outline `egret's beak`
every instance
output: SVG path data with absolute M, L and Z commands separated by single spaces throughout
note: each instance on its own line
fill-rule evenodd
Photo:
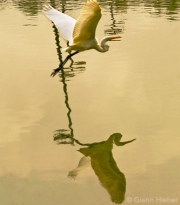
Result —
M 110 39 L 112 41 L 118 41 L 116 39 L 120 40 L 118 39 L 123 37 L 119 36 L 120 35 L 114 35 L 116 36 L 111 36 Z

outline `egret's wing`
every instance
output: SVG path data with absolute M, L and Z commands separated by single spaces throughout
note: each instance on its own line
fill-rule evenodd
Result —
M 97 0 L 88 0 L 83 7 L 75 25 L 73 33 L 73 43 L 75 44 L 81 41 L 82 41 L 91 40 L 89 39 L 95 38 L 95 33 L 97 25 L 101 17 L 101 10 L 99 4 L 95 1 Z
M 49 5 L 48 6 L 44 6 L 43 13 L 54 23 L 58 30 L 60 34 L 63 38 L 71 43 L 72 41 L 73 32 L 76 21 L 75 19 L 65 14 L 58 11 Z

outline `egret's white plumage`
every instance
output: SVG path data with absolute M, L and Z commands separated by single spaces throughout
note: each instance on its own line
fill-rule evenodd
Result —
M 94 0 L 90 0 L 92 1 L 87 1 L 85 5 L 83 7 L 75 25 L 73 32 L 73 44 L 76 45 L 85 45 L 87 49 L 91 48 L 93 46 L 97 46 L 92 44 L 94 43 L 97 44 L 97 40 L 95 38 L 95 33 L 97 25 L 101 17 L 101 10 L 98 3 Z M 95 48 L 96 50 L 96 47 Z
M 109 36 L 104 37 L 99 43 L 97 39 L 95 36 L 96 28 L 99 21 L 101 17 L 101 10 L 99 5 L 96 0 L 87 0 L 87 1 L 84 5 L 78 18 L 77 21 L 73 18 L 65 14 L 58 11 L 49 5 L 44 7 L 43 13 L 54 23 L 62 37 L 69 42 L 69 46 L 63 50 L 67 52 L 75 51 L 75 52 L 67 56 L 67 57 L 64 61 L 60 66 L 59 68 L 55 69 L 51 76 L 54 76 L 63 67 L 70 57 L 80 52 L 91 49 L 95 49 L 100 52 L 105 52 L 109 50 L 109 46 L 105 43 L 121 37 L 119 35 Z
M 72 36 L 74 28 L 76 21 L 75 19 L 63 13 L 58 11 L 49 5 L 45 5 L 47 6 L 44 6 L 44 10 L 43 11 L 46 16 L 54 23 L 58 30 L 61 36 L 67 41 L 71 44 L 72 44 L 73 38 L 73 36 Z

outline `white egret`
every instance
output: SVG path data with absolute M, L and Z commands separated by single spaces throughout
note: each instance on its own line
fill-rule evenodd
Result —
M 54 23 L 62 37 L 69 42 L 69 46 L 63 50 L 70 53 L 57 69 L 56 69 L 52 72 L 51 76 L 55 76 L 70 58 L 74 55 L 80 52 L 91 49 L 94 49 L 100 52 L 105 52 L 109 50 L 109 46 L 105 43 L 108 41 L 111 41 L 118 38 L 122 38 L 119 35 L 109 36 L 104 37 L 99 43 L 98 40 L 95 36 L 95 33 L 97 25 L 101 17 L 101 10 L 99 5 L 96 0 L 87 0 L 87 1 L 84 5 L 78 18 L 77 21 L 73 18 L 65 14 L 58 11 L 49 5 L 44 7 L 43 13 Z M 71 52 L 71 51 L 76 51 L 72 53 Z

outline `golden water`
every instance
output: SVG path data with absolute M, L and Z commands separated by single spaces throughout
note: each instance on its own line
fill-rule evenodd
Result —
M 139 1 L 100 1 L 102 9 L 102 18 L 99 23 L 96 36 L 100 38 L 104 35 L 119 33 L 123 40 L 109 43 L 110 47 L 109 52 L 102 54 L 93 50 L 81 53 L 73 58 L 74 64 L 67 63 L 61 76 L 49 77 L 52 70 L 58 67 L 60 58 L 65 58 L 66 54 L 60 55 L 59 44 L 56 31 L 50 21 L 41 13 L 42 3 L 35 1 L 30 2 L 22 1 L 4 1 L 0 6 L 0 69 L 1 73 L 0 82 L 0 92 L 1 96 L 0 107 L 0 183 L 0 204 L 5 205 L 80 205 L 108 205 L 112 203 L 107 192 L 100 184 L 92 168 L 82 171 L 75 180 L 70 180 L 67 176 L 69 172 L 77 166 L 82 154 L 76 151 L 81 147 L 77 144 L 57 145 L 53 138 L 55 131 L 65 129 L 82 143 L 91 143 L 104 141 L 112 134 L 118 132 L 123 134 L 123 142 L 134 138 L 138 139 L 127 146 L 119 147 L 115 146 L 112 152 L 117 165 L 126 178 L 126 198 L 123 204 L 156 204 L 161 203 L 178 204 L 179 196 L 179 156 L 180 131 L 179 127 L 180 115 L 180 24 L 179 3 L 175 1 L 163 1 L 139 3 Z M 61 1 L 56 3 L 56 8 L 67 13 L 75 18 L 79 15 L 83 1 Z M 66 46 L 65 42 L 59 37 L 62 48 Z

